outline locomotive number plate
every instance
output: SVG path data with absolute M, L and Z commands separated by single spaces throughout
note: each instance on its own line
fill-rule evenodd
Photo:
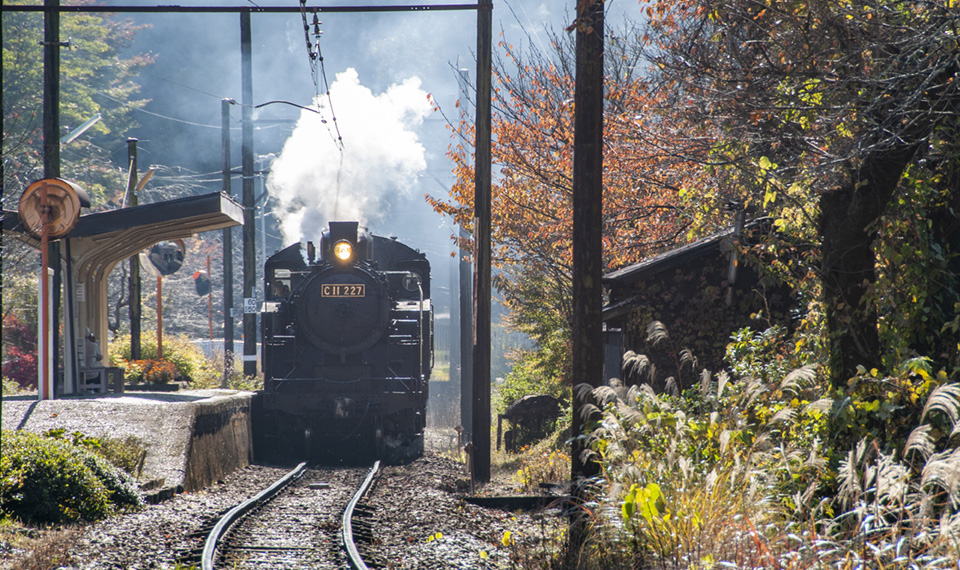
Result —
M 365 284 L 323 284 L 321 287 L 321 297 L 365 297 Z

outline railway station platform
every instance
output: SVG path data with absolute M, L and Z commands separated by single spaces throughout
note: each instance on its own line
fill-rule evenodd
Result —
M 146 458 L 139 481 L 149 501 L 158 502 L 181 492 L 196 491 L 251 463 L 253 456 L 251 424 L 251 392 L 227 390 L 187 390 L 176 392 L 128 392 L 66 397 L 59 399 L 38 401 L 36 396 L 20 396 L 4 397 L 2 403 L 2 429 L 7 430 L 24 430 L 41 434 L 52 429 L 65 429 L 67 434 L 78 432 L 97 438 L 123 438 L 134 436 L 146 443 Z

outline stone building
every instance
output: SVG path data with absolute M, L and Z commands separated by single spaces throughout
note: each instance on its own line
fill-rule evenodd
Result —
M 646 356 L 653 367 L 653 377 L 646 375 L 655 390 L 662 391 L 671 376 L 683 390 L 699 377 L 698 371 L 704 368 L 716 372 L 722 369 L 724 353 L 732 333 L 747 326 L 759 332 L 777 324 L 790 329 L 791 290 L 757 267 L 764 263 L 753 253 L 744 256 L 744 249 L 762 243 L 771 224 L 753 221 L 740 230 L 735 227 L 605 275 L 603 279 L 608 299 L 603 309 L 606 378 L 621 378 L 625 384 L 639 383 L 642 379 L 621 373 L 624 352 L 631 351 Z

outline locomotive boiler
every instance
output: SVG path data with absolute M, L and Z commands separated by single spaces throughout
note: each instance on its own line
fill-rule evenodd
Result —
M 430 265 L 425 255 L 394 239 L 373 235 L 360 230 L 358 222 L 330 222 L 317 251 L 312 243 L 291 245 L 268 258 L 264 268 L 265 301 L 261 321 L 263 343 L 261 350 L 264 389 L 255 396 L 253 405 L 254 449 L 258 461 L 287 462 L 304 460 L 345 462 L 376 457 L 395 464 L 422 455 L 429 380 L 433 356 L 433 312 L 430 300 Z

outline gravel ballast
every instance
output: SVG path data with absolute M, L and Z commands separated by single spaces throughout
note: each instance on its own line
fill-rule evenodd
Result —
M 428 452 L 423 458 L 404 466 L 387 466 L 364 502 L 373 508 L 374 543 L 368 546 L 382 565 L 399 569 L 493 568 L 514 567 L 519 558 L 544 555 L 544 537 L 558 535 L 564 520 L 554 514 L 512 513 L 479 507 L 465 501 L 464 482 L 468 477 L 462 465 L 438 454 Z M 203 530 L 239 501 L 267 486 L 289 469 L 252 465 L 240 470 L 202 491 L 180 494 L 165 502 L 148 506 L 142 511 L 79 527 L 71 540 L 70 560 L 60 568 L 79 569 L 148 569 L 171 568 L 202 547 Z M 0 551 L 0 568 L 19 568 L 26 553 L 7 548 Z

